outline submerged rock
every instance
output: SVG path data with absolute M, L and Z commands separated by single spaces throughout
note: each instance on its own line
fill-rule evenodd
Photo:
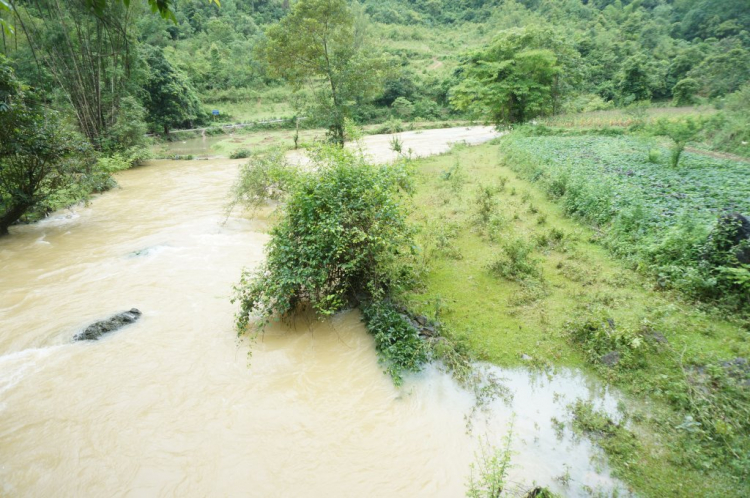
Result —
M 73 337 L 73 341 L 96 340 L 103 335 L 117 330 L 129 324 L 133 323 L 139 319 L 142 313 L 137 308 L 132 308 L 131 310 L 117 314 L 105 320 L 97 322 L 89 326 L 82 332 Z

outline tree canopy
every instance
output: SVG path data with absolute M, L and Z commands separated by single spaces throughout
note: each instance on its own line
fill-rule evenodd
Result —
M 350 116 L 354 105 L 364 100 L 373 98 L 380 87 L 387 66 L 385 58 L 373 55 L 371 47 L 367 47 L 363 27 L 355 24 L 355 15 L 346 0 L 299 0 L 289 14 L 267 30 L 266 34 L 268 41 L 263 53 L 272 73 L 285 79 L 298 89 L 307 84 L 313 84 L 316 90 L 315 110 L 317 115 L 328 127 L 332 141 L 344 143 L 344 120 Z
M 161 48 L 152 47 L 145 50 L 144 56 L 149 68 L 149 76 L 144 86 L 145 96 L 145 107 L 148 113 L 147 120 L 153 125 L 163 129 L 165 134 L 168 134 L 170 129 L 180 125 L 189 124 L 201 114 L 201 105 L 193 87 L 183 73 L 174 67 L 164 56 Z
M 54 112 L 43 107 L 41 101 L 33 91 L 18 80 L 4 56 L 0 55 L 0 235 L 6 235 L 10 226 L 56 190 L 65 187 L 72 182 L 71 175 L 75 172 L 76 158 L 70 158 L 75 154 L 81 156 L 87 146 L 64 129 Z
M 498 36 L 488 48 L 476 51 L 468 55 L 458 70 L 462 81 L 451 89 L 451 101 L 458 109 L 469 111 L 472 115 L 490 120 L 496 123 L 506 123 L 523 122 L 533 117 L 552 113 L 559 94 L 559 75 L 561 67 L 553 50 L 543 48 L 546 44 L 540 33 L 525 29 L 508 31 Z

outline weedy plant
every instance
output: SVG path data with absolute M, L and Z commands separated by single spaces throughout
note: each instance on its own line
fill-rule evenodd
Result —
M 481 226 L 486 226 L 490 221 L 498 205 L 498 201 L 496 197 L 497 189 L 492 186 L 487 185 L 479 187 L 476 197 L 476 215 L 477 223 Z
M 457 158 L 453 166 L 449 169 L 442 172 L 441 179 L 447 182 L 451 191 L 456 195 L 460 194 L 465 182 L 465 175 L 459 160 Z
M 401 139 L 396 135 L 393 135 L 390 140 L 390 149 L 395 152 L 399 154 L 401 154 L 403 149 L 403 143 Z
M 489 271 L 496 276 L 510 280 L 520 282 L 527 280 L 542 280 L 542 273 L 540 261 L 533 256 L 534 246 L 521 238 L 514 238 L 504 242 L 501 246 L 501 251 L 499 256 L 494 262 L 489 265 Z
M 466 494 L 467 498 L 496 498 L 501 496 L 506 486 L 506 480 L 511 466 L 511 459 L 512 455 L 511 446 L 513 434 L 513 424 L 512 421 L 501 448 L 497 448 L 491 445 L 487 439 L 480 441 L 480 449 L 475 462 L 471 464 Z
M 245 148 L 241 148 L 234 151 L 230 154 L 230 159 L 242 159 L 250 157 L 252 153 L 249 149 Z

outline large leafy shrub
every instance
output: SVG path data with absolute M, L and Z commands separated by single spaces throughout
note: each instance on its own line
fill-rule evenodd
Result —
M 427 357 L 414 327 L 389 304 L 391 297 L 415 281 L 412 266 L 412 231 L 406 221 L 405 195 L 410 189 L 409 165 L 401 162 L 391 166 L 374 166 L 367 163 L 360 154 L 336 147 L 322 147 L 313 153 L 311 166 L 284 183 L 285 199 L 279 222 L 272 230 L 265 263 L 255 271 L 244 271 L 234 297 L 241 304 L 236 323 L 241 334 L 249 328 L 251 317 L 257 318 L 256 324 L 262 327 L 273 317 L 288 317 L 307 306 L 321 316 L 329 316 L 348 307 L 362 305 L 369 331 L 376 337 L 376 346 L 388 363 L 388 370 L 397 382 L 403 370 L 417 370 Z M 276 170 L 260 160 L 258 168 L 247 168 L 244 174 L 258 179 L 239 180 L 247 186 L 258 182 L 262 191 L 267 178 L 262 172 Z M 258 200 L 263 193 L 249 187 Z

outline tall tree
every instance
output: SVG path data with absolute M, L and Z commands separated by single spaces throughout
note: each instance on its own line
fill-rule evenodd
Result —
M 71 134 L 66 133 L 52 111 L 43 107 L 37 95 L 18 80 L 4 57 L 0 53 L 0 235 L 7 235 L 9 226 L 57 190 L 70 184 L 74 179 L 76 161 L 70 159 L 72 155 L 85 151 L 85 146 Z
M 556 110 L 561 88 L 560 81 L 561 66 L 555 53 L 547 47 L 555 46 L 539 29 L 511 29 L 498 36 L 489 47 L 475 51 L 467 55 L 458 70 L 461 81 L 451 89 L 451 103 L 460 110 L 467 111 L 477 117 L 492 121 L 498 124 L 504 123 L 523 122 L 536 116 L 550 114 Z
M 315 114 L 328 126 L 331 140 L 343 144 L 345 119 L 351 115 L 352 106 L 374 97 L 379 89 L 387 68 L 387 61 L 382 57 L 373 54 L 373 48 L 368 46 L 362 24 L 355 22 L 355 15 L 346 0 L 299 0 L 288 15 L 266 31 L 268 42 L 262 52 L 273 73 L 289 81 L 297 90 L 307 84 L 314 86 L 316 98 Z
M 127 93 L 134 64 L 131 29 L 133 25 L 133 13 L 131 7 L 115 2 L 96 11 L 92 10 L 91 0 L 69 0 L 63 3 L 59 0 L 12 0 L 17 21 L 26 38 L 38 65 L 45 68 L 63 91 L 75 113 L 79 127 L 95 148 L 99 149 L 108 130 L 116 121 L 121 99 Z
M 186 76 L 171 64 L 164 56 L 161 48 L 155 47 L 149 47 L 144 50 L 146 63 L 148 63 L 150 75 L 143 88 L 145 93 L 144 100 L 148 115 L 147 120 L 154 126 L 162 129 L 167 135 L 172 127 L 190 123 L 200 115 L 201 109 L 200 102 L 192 86 Z

